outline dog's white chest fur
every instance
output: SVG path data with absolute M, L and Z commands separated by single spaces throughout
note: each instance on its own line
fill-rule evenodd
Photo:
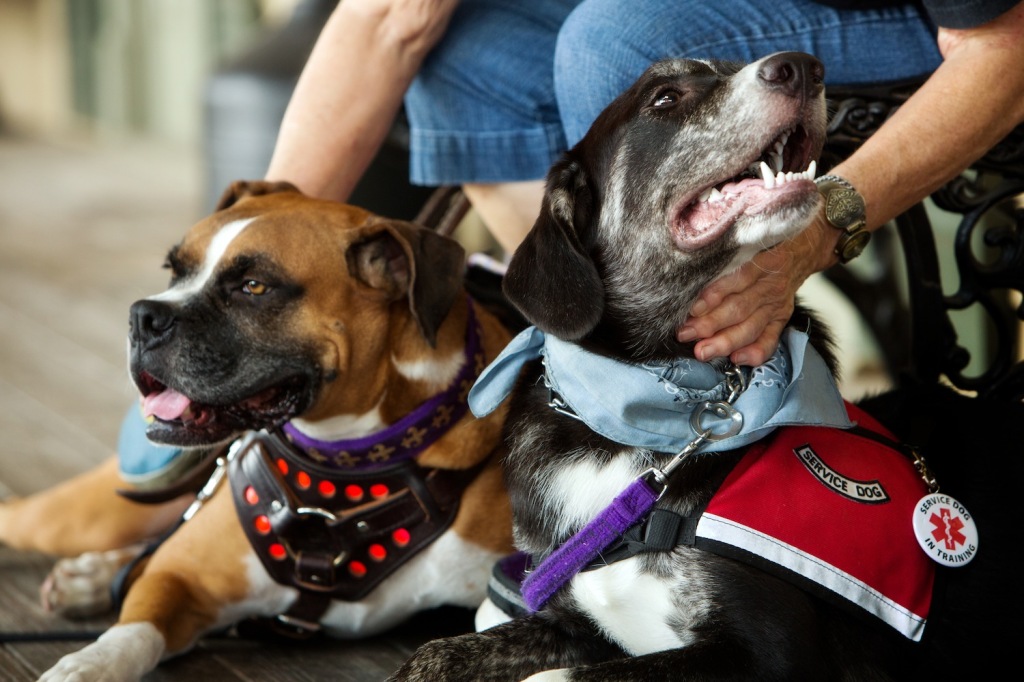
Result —
M 669 624 L 670 618 L 678 621 L 679 607 L 673 601 L 669 582 L 638 570 L 638 559 L 630 558 L 599 569 L 578 574 L 571 583 L 571 594 L 581 608 L 590 614 L 609 637 L 633 655 L 640 655 L 684 646 L 687 642 Z
M 673 589 L 679 587 L 678 579 L 667 581 L 639 570 L 639 559 L 630 558 L 596 570 L 578 573 L 572 580 L 569 588 L 579 607 L 590 614 L 608 636 L 632 654 L 637 655 L 684 646 L 689 638 L 669 625 L 670 620 L 678 626 L 680 607 L 672 598 Z M 602 512 L 645 468 L 641 457 L 622 452 L 605 465 L 586 459 L 561 468 L 552 478 L 552 492 L 546 502 L 557 508 L 566 532 L 571 528 L 583 526 Z
M 695 640 L 688 627 L 706 619 L 712 606 L 701 590 L 690 591 L 691 580 L 699 581 L 699 576 L 686 570 L 675 571 L 669 580 L 641 569 L 641 559 L 634 557 L 595 570 L 578 573 L 566 587 L 579 607 L 590 615 L 607 636 L 634 656 L 685 646 Z M 603 464 L 587 457 L 561 467 L 552 475 L 550 489 L 544 508 L 560 521 L 560 530 L 563 534 L 587 524 L 609 506 L 618 495 L 651 465 L 645 450 L 625 449 Z

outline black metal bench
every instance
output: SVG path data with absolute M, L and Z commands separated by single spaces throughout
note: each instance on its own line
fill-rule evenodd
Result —
M 931 195 L 935 207 L 959 219 L 953 242 L 953 256 L 959 283 L 954 293 L 943 293 L 939 255 L 932 221 L 922 201 L 895 219 L 895 236 L 887 227 L 876 232 L 878 268 L 873 278 L 858 276 L 853 268 L 840 266 L 828 270 L 825 275 L 851 299 L 882 346 L 891 375 L 905 373 L 922 383 L 937 382 L 944 376 L 955 388 L 981 395 L 1020 401 L 1024 398 L 1024 364 L 1021 360 L 1021 323 L 1024 318 L 1021 296 L 1024 286 L 1024 128 L 1019 127 L 962 174 Z M 900 82 L 869 88 L 831 88 L 828 93 L 831 115 L 828 141 L 820 165 L 822 174 L 858 148 L 916 89 L 918 82 Z M 973 356 L 961 343 L 951 313 L 980 304 L 988 321 L 985 349 L 975 349 L 975 361 L 981 360 L 982 370 L 970 373 L 964 372 Z

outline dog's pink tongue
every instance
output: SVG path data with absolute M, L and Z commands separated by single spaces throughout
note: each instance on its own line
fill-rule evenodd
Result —
M 167 388 L 161 392 L 148 395 L 143 399 L 143 412 L 146 417 L 153 416 L 163 420 L 173 420 L 181 416 L 190 405 L 190 400 L 182 394 L 170 388 Z

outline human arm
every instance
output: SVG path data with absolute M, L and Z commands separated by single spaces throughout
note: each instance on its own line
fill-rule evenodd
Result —
M 940 29 L 937 40 L 944 61 L 918 91 L 848 159 L 829 171 L 851 182 L 865 198 L 868 230 L 877 229 L 943 185 L 981 156 L 1024 120 L 1024 3 L 1020 3 L 992 21 L 972 29 Z M 728 355 L 737 364 L 757 365 L 765 361 L 776 348 L 780 333 L 793 310 L 795 293 L 807 277 L 838 262 L 832 251 L 838 239 L 838 231 L 828 226 L 821 211 L 815 221 L 797 238 L 762 253 L 740 269 L 706 288 L 678 335 L 681 340 L 700 339 L 694 349 L 699 360 Z
M 309 195 L 342 201 L 346 200 L 382 144 L 400 107 L 404 95 L 428 52 L 441 38 L 459 0 L 342 0 L 326 23 L 303 70 L 283 118 L 274 152 L 264 179 L 290 181 Z

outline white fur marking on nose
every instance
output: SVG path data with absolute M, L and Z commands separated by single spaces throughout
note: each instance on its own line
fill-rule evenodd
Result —
M 217 265 L 230 245 L 256 217 L 233 221 L 222 227 L 209 244 L 201 270 L 192 277 L 178 283 L 171 288 L 151 298 L 151 300 L 170 301 L 180 301 L 185 300 L 201 291 L 214 272 Z

